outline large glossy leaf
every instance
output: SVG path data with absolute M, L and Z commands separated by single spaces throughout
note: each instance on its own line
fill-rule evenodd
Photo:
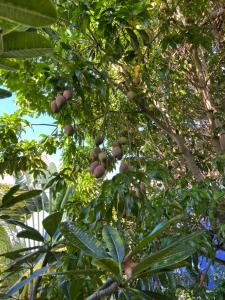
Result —
M 10 288 L 5 294 L 2 299 L 8 299 L 10 297 L 19 290 L 21 289 L 28 283 L 37 277 L 41 276 L 43 274 L 47 271 L 49 267 L 44 267 L 34 272 L 27 278 L 17 283 Z
M 193 246 L 188 244 L 188 242 L 193 240 L 198 236 L 202 234 L 202 232 L 198 232 L 189 235 L 173 243 L 165 248 L 154 253 L 149 256 L 141 261 L 133 270 L 133 276 L 137 275 L 149 268 L 154 264 L 159 262 L 166 257 L 167 257 L 173 254 L 179 253 L 185 251 L 190 251 L 190 256 L 193 252 Z
M 114 259 L 120 263 L 123 261 L 125 255 L 125 251 L 123 241 L 119 234 L 119 233 L 116 229 L 111 227 L 112 226 L 104 226 L 103 231 L 103 237 L 108 249 L 109 249 L 110 254 Z
M 40 1 L 32 0 L 0 0 L 0 17 L 9 20 L 22 24 L 37 27 L 43 27 L 52 24 L 56 19 L 56 12 L 54 6 L 50 0 L 38 0 Z
M 143 291 L 135 289 L 129 288 L 125 290 L 127 291 L 128 296 L 129 298 L 127 299 L 140 300 L 173 300 L 178 299 L 174 296 L 168 296 L 161 293 L 149 291 Z
M 192 248 L 188 248 L 187 250 L 179 252 L 176 252 L 176 253 L 169 256 L 165 257 L 158 263 L 152 265 L 149 270 L 141 274 L 141 277 L 149 277 L 157 274 L 163 271 L 166 272 L 166 271 L 170 271 L 175 269 L 180 268 L 187 265 L 187 258 L 191 256 L 194 252 L 194 249 Z
M 101 245 L 95 237 L 86 232 L 85 232 L 71 223 L 69 222 L 65 222 L 61 224 L 61 231 L 65 238 L 68 243 L 74 247 L 79 249 L 83 251 L 87 254 L 93 257 L 98 258 L 102 258 L 107 257 L 107 253 L 106 253 Z
M 38 231 L 34 229 L 30 230 L 27 229 L 22 231 L 17 234 L 17 237 L 22 238 L 26 238 L 42 242 L 44 242 L 44 238 L 43 237 Z
M 9 59 L 0 59 L 0 68 L 7 70 L 14 71 L 18 70 L 19 69 L 19 65 L 15 62 Z
M 103 259 L 99 259 L 93 260 L 93 264 L 100 268 L 102 270 L 107 271 L 117 276 L 120 276 L 120 269 L 119 265 L 114 259 L 110 258 L 101 258 Z
M 15 250 L 7 252 L 1 253 L 0 252 L 0 256 L 3 256 L 10 259 L 14 259 L 18 257 L 19 256 L 21 256 L 21 253 L 26 252 L 32 250 L 34 250 L 40 248 L 40 246 L 33 246 L 35 247 L 30 247 L 22 248 Z
M 8 98 L 12 96 L 12 93 L 9 91 L 4 89 L 0 89 L 0 99 Z
M 50 236 L 51 237 L 53 237 L 58 227 L 62 217 L 63 212 L 57 212 L 48 216 L 42 221 L 43 225 L 43 226 L 46 231 Z
M 37 57 L 50 53 L 52 50 L 52 46 L 50 42 L 44 37 L 42 35 L 31 32 L 17 32 L 15 31 L 3 36 L 4 52 L 0 53 L 0 57 L 5 58 L 22 58 Z
M 163 222 L 157 225 L 152 231 L 149 235 L 140 242 L 138 244 L 132 251 L 130 255 L 130 257 L 139 252 L 154 239 L 158 236 L 166 229 L 172 224 L 176 222 L 182 218 L 184 216 L 180 215 L 173 218 L 168 221 Z
M 14 195 L 10 193 L 10 191 L 3 197 L 2 202 L 1 208 L 8 208 L 20 202 L 31 198 L 40 195 L 42 191 L 40 190 L 34 190 L 26 192 L 25 192 L 17 196 L 12 196 Z M 16 191 L 18 191 L 18 186 L 15 187 Z

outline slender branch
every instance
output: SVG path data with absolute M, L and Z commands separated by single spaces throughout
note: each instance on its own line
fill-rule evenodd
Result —
M 38 123 L 34 123 L 30 125 L 35 126 L 48 126 L 57 127 L 57 125 L 52 124 Z
M 86 300 L 97 300 L 103 297 L 109 296 L 111 295 L 118 290 L 118 284 L 115 282 L 114 282 L 109 285 L 109 286 L 104 289 L 103 290 L 103 286 L 94 293 L 85 299 Z

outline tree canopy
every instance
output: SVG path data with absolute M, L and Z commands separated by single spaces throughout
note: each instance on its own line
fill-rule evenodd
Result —
M 210 293 L 207 284 L 207 273 L 212 264 L 224 265 L 225 261 L 219 258 L 216 251 L 225 249 L 224 242 L 225 227 L 224 223 L 225 115 L 225 86 L 224 82 L 225 62 L 225 10 L 224 1 L 146 0 L 114 0 L 34 1 L 0 0 L 0 24 L 2 28 L 0 48 L 0 84 L 8 90 L 0 89 L 0 97 L 4 98 L 14 92 L 19 110 L 13 115 L 0 117 L 0 174 L 12 174 L 18 177 L 25 174 L 33 175 L 33 191 L 21 190 L 20 186 L 13 187 L 2 197 L 0 215 L 4 223 L 18 225 L 23 229 L 17 236 L 38 241 L 38 249 L 15 250 L 13 258 L 3 276 L 8 276 L 16 270 L 23 275 L 13 287 L 4 288 L 3 297 L 16 295 L 17 299 L 99 299 L 105 297 L 116 299 L 224 299 L 224 279 L 221 274 L 219 287 Z M 25 119 L 25 115 L 47 114 L 55 118 L 54 128 L 51 135 L 42 135 L 41 141 L 29 141 L 21 139 L 21 134 L 29 124 Z M 22 217 L 32 211 L 42 211 L 43 205 L 49 216 L 42 221 L 46 233 L 43 237 L 37 229 L 24 225 Z M 40 157 L 44 153 L 51 155 L 59 149 L 62 153 L 60 170 L 50 170 Z M 206 257 L 209 261 L 204 270 L 200 270 L 198 263 L 199 257 Z M 43 202 L 34 209 L 30 208 L 30 198 L 41 203 L 40 192 Z M 16 217 L 18 209 L 24 213 Z M 11 217 L 9 211 L 14 212 L 15 216 Z

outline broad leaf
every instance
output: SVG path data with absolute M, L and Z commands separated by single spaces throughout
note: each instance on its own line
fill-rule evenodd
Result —
M 55 22 L 56 18 L 56 12 L 54 6 L 50 0 L 38 0 L 40 1 L 32 0 L 28 0 L 30 1 L 24 0 L 0 0 L 0 17 L 21 24 L 37 27 L 43 27 L 51 24 Z
M 40 248 L 40 246 L 36 246 L 32 247 L 22 248 L 16 250 L 3 253 L 0 254 L 0 256 L 3 256 L 10 259 L 14 259 L 18 257 L 19 256 L 21 256 L 21 253 L 24 252 Z
M 118 231 L 116 229 L 109 226 L 104 226 L 103 231 L 103 237 L 108 249 L 109 249 L 110 254 L 114 259 L 120 263 L 123 261 L 125 255 L 125 251 L 123 242 L 120 236 Z
M 168 221 L 163 222 L 157 225 L 152 231 L 149 235 L 140 242 L 138 244 L 133 250 L 130 255 L 130 257 L 139 252 L 147 245 L 158 236 L 166 229 L 172 224 L 177 221 L 181 219 L 184 216 L 180 215 L 178 216 L 177 216 Z
M 26 238 L 42 242 L 44 242 L 44 238 L 43 237 L 37 230 L 33 229 L 34 230 L 27 230 L 29 229 L 21 231 L 17 235 L 17 237 L 22 238 Z
M 11 60 L 7 59 L 0 59 L 0 68 L 7 70 L 14 71 L 18 70 L 19 69 L 19 65 L 15 62 Z
M 22 58 L 37 57 L 50 53 L 52 50 L 52 46 L 50 42 L 44 37 L 42 35 L 31 32 L 17 32 L 15 31 L 3 36 L 4 52 L 0 53 L 0 57 L 5 58 L 15 58 L 20 57 Z
M 17 196 L 14 196 L 8 192 L 3 198 L 1 207 L 4 208 L 8 208 L 20 202 L 31 198 L 40 195 L 42 191 L 40 190 L 33 190 L 31 191 L 25 192 Z M 16 187 L 14 188 L 18 190 L 18 187 Z
M 65 238 L 68 243 L 74 247 L 79 249 L 83 251 L 88 255 L 89 255 L 95 258 L 101 257 L 102 258 L 107 257 L 107 254 L 101 246 L 101 245 L 95 237 L 75 226 L 71 223 L 69 222 L 65 222 L 61 224 L 61 231 Z
M 21 289 L 28 283 L 37 277 L 41 276 L 41 275 L 47 271 L 49 267 L 44 267 L 34 272 L 27 278 L 17 283 L 8 290 L 5 294 L 2 299 L 6 299 L 10 297 L 15 293 Z
M 178 299 L 175 296 L 171 297 L 157 292 L 147 291 L 143 291 L 135 289 L 129 288 L 126 289 L 127 295 L 128 293 L 129 300 L 131 296 L 131 299 L 140 300 L 173 300 Z
M 154 253 L 149 256 L 141 261 L 133 270 L 133 276 L 137 275 L 146 270 L 147 269 L 151 268 L 151 264 L 152 265 L 159 262 L 164 259 L 170 255 L 184 251 L 188 250 L 191 256 L 193 248 L 192 246 L 190 247 L 188 243 L 190 241 L 202 234 L 202 232 L 198 232 L 189 235 L 173 243 L 165 248 Z
M 107 271 L 115 275 L 116 276 L 120 276 L 120 269 L 119 265 L 114 259 L 110 258 L 100 258 L 102 259 L 97 259 L 93 260 L 93 264 L 100 268 L 102 270 Z
M 8 98 L 12 96 L 12 93 L 4 89 L 0 89 L 0 99 Z
M 9 189 L 7 193 L 3 196 L 2 201 L 2 203 L 7 202 L 11 197 L 13 195 L 20 189 L 20 185 L 15 185 Z
M 42 221 L 43 225 L 43 226 L 46 231 L 50 236 L 51 237 L 53 237 L 58 227 L 62 217 L 63 212 L 57 212 L 48 216 Z

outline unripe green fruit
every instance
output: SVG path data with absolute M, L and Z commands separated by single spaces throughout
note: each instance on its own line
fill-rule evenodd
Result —
M 117 146 L 115 147 L 113 147 L 112 150 L 112 155 L 119 160 L 122 159 L 123 155 L 123 152 L 121 147 Z
M 66 90 L 64 90 L 63 95 L 63 97 L 67 100 L 68 100 L 72 99 L 73 95 L 73 91 L 68 89 Z
M 94 167 L 93 175 L 97 178 L 101 178 L 105 173 L 105 169 L 103 165 L 98 165 L 95 169 Z
M 132 100 L 138 95 L 133 91 L 129 91 L 127 94 L 128 99 Z
M 54 101 L 51 102 L 51 111 L 54 113 L 58 113 L 60 110 L 56 103 L 55 99 Z
M 57 105 L 59 109 L 63 107 L 65 105 L 66 101 L 66 100 L 63 96 L 59 95 L 60 96 L 57 96 L 55 100 Z
M 72 125 L 68 124 L 67 123 L 64 127 L 64 133 L 69 136 L 72 136 L 74 133 L 74 127 Z
M 128 143 L 128 139 L 126 137 L 122 136 L 118 139 L 119 144 L 122 145 L 127 144 Z

